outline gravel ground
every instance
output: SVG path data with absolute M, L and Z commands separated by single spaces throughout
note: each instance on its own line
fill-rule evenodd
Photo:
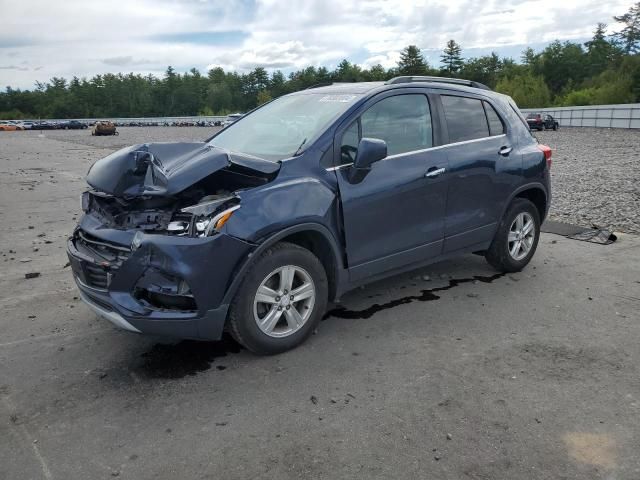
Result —
M 87 131 L 0 134 L 0 397 L 0 479 L 72 480 L 103 479 L 380 479 L 636 480 L 640 478 L 640 351 L 639 336 L 640 236 L 624 235 L 608 247 L 543 233 L 536 256 L 522 273 L 497 275 L 480 256 L 470 255 L 375 283 L 348 294 L 305 345 L 279 356 L 255 357 L 231 342 L 177 342 L 118 331 L 94 315 L 81 301 L 66 263 L 65 242 L 80 212 L 79 195 L 86 187 L 83 177 L 91 163 L 120 146 L 152 140 L 201 139 L 212 133 L 204 128 L 123 128 L 119 137 L 92 138 Z M 578 131 L 564 130 L 544 140 L 560 150 Z M 571 155 L 557 153 L 555 169 Z
M 585 226 L 595 225 L 617 231 L 629 233 L 640 233 L 640 131 L 636 130 L 593 128 L 565 128 L 558 131 L 541 132 L 534 134 L 541 142 L 550 146 L 553 150 L 552 183 L 553 196 L 550 217 L 555 220 Z

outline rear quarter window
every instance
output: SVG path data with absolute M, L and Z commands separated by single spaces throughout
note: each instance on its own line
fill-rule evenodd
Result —
M 503 122 L 500 116 L 492 105 L 487 102 L 483 102 L 489 126 L 490 135 L 495 136 L 500 135 L 505 133 L 505 127 Z

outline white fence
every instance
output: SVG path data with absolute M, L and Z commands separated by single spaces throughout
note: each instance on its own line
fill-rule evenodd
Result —
M 521 109 L 522 113 L 539 112 L 545 112 L 557 119 L 561 127 L 594 127 L 617 128 L 640 128 L 640 104 L 619 104 L 617 105 L 583 106 L 565 107 L 555 107 L 535 109 Z

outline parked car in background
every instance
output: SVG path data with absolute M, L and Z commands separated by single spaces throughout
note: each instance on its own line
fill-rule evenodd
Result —
M 226 127 L 234 123 L 238 120 L 244 116 L 244 114 L 238 113 L 234 114 L 232 114 L 228 115 L 224 121 L 223 121 L 221 126 Z
M 33 131 L 34 130 L 53 130 L 58 129 L 58 125 L 56 123 L 45 121 L 38 121 L 40 122 L 35 122 L 32 126 Z
M 20 130 L 16 124 L 8 122 L 4 122 L 6 123 L 0 123 L 0 131 L 13 131 Z
M 117 131 L 116 126 L 113 122 L 107 121 L 99 121 L 94 124 L 92 131 L 92 135 L 96 136 L 119 135 Z
M 63 129 L 86 129 L 88 128 L 87 124 L 84 123 L 77 120 L 71 120 L 67 121 L 61 122 L 58 124 L 58 128 Z
M 33 125 L 34 122 L 29 121 L 25 121 L 23 122 L 19 122 L 19 124 L 24 130 L 28 130 L 32 129 Z
M 558 130 L 559 126 L 559 122 L 553 118 L 550 114 L 544 113 L 527 113 L 526 120 L 531 130 L 535 129 L 541 131 L 547 129 Z
M 523 270 L 535 253 L 542 223 L 550 206 L 551 148 L 538 144 L 512 99 L 473 81 L 432 77 L 398 77 L 388 81 L 341 84 L 312 88 L 280 97 L 260 107 L 203 142 L 146 143 L 124 148 L 94 163 L 86 176 L 90 189 L 81 197 L 84 214 L 66 245 L 71 267 L 82 300 L 102 317 L 131 332 L 217 340 L 225 329 L 249 350 L 261 354 L 279 353 L 301 344 L 318 326 L 328 303 L 363 284 L 461 254 L 480 253 L 500 272 Z M 282 128 L 293 117 L 296 127 Z

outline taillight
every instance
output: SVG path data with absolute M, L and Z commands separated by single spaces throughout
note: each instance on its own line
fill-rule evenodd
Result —
M 538 147 L 543 153 L 546 161 L 547 163 L 548 168 L 551 168 L 552 162 L 552 149 L 548 146 L 539 143 Z

